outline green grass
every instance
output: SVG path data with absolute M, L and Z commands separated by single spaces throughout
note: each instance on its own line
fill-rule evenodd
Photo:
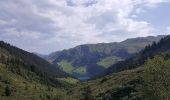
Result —
M 80 75 L 88 73 L 87 72 L 86 67 L 80 67 L 76 68 L 74 71 L 73 69 L 73 73 L 80 74 Z
M 85 75 L 87 72 L 86 67 L 80 67 L 74 66 L 69 62 L 65 60 L 62 60 L 62 61 L 58 63 L 58 64 L 62 70 L 66 72 L 66 73 L 80 75 Z
M 56 78 L 60 81 L 65 82 L 72 85 L 77 85 L 75 84 L 79 83 L 79 80 L 72 78 L 69 77 L 65 78 Z
M 61 69 L 67 73 L 71 74 L 74 69 L 74 67 L 70 64 L 72 63 L 67 62 L 69 61 L 63 60 L 57 64 L 61 67 Z
M 114 56 L 110 57 L 107 57 L 99 61 L 97 64 L 105 68 L 109 68 L 109 67 L 117 62 L 123 60 L 121 58 Z

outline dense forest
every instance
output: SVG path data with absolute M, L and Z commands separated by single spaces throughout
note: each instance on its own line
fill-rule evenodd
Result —
M 61 99 L 66 93 L 67 92 L 63 92 L 69 88 L 67 87 L 71 87 L 73 85 L 59 79 L 61 79 L 71 77 L 59 69 L 58 70 L 57 66 L 52 65 L 43 59 L 31 53 L 22 50 L 1 41 L 0 44 L 0 96 L 1 100 L 19 100 L 20 98 L 28 100 L 28 99 L 35 100 L 49 100 L 53 99 L 56 100 L 57 98 Z

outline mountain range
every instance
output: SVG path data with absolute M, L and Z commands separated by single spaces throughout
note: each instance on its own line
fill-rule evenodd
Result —
M 169 98 L 170 90 L 169 92 L 170 84 L 169 80 L 170 78 L 169 72 L 170 70 L 170 36 L 159 36 L 155 37 L 149 37 L 128 39 L 122 42 L 118 43 L 107 43 L 105 47 L 103 47 L 99 44 L 90 44 L 89 49 L 87 49 L 88 45 L 84 45 L 88 51 L 84 53 L 84 49 L 79 48 L 83 45 L 64 51 L 71 52 L 68 50 L 73 50 L 71 53 L 72 55 L 74 50 L 77 50 L 80 57 L 85 56 L 85 54 L 93 54 L 95 50 L 96 53 L 105 55 L 108 53 L 105 50 L 99 52 L 99 47 L 97 46 L 101 46 L 100 48 L 112 48 L 110 47 L 106 47 L 110 44 L 121 44 L 120 48 L 115 48 L 109 52 L 122 48 L 127 51 L 133 51 L 125 48 L 128 47 L 132 47 L 136 48 L 137 46 L 141 47 L 139 51 L 133 52 L 131 56 L 129 52 L 128 52 L 129 56 L 125 56 L 125 58 L 119 61 L 112 60 L 113 62 L 110 67 L 104 68 L 104 71 L 100 73 L 96 77 L 91 80 L 85 82 L 81 82 L 70 75 L 75 75 L 73 74 L 67 73 L 63 70 L 59 64 L 52 64 L 51 60 L 47 61 L 33 53 L 30 53 L 2 41 L 0 41 L 0 98 L 3 100 L 18 100 L 22 98 L 26 100 L 164 100 L 164 98 Z M 119 54 L 119 57 L 123 57 L 122 54 Z M 118 53 L 112 52 L 110 55 L 113 53 L 114 55 Z M 142 44 L 146 45 L 148 46 L 143 47 Z M 90 53 L 90 48 L 93 48 Z M 85 57 L 92 57 L 88 55 Z M 96 46 L 95 48 L 92 46 Z
M 150 45 L 148 45 L 142 50 L 137 54 L 130 58 L 123 61 L 121 61 L 113 65 L 105 71 L 105 74 L 108 75 L 110 73 L 118 72 L 123 70 L 132 69 L 136 68 L 136 66 L 139 66 L 143 64 L 146 60 L 150 58 L 152 59 L 154 56 L 159 54 L 168 52 L 170 49 L 170 36 L 165 36 L 167 37 L 162 38 L 158 43 L 154 42 Z
M 87 89 L 88 87 L 88 93 L 90 89 L 92 94 L 91 96 L 95 98 L 94 100 L 161 100 L 167 98 L 169 99 L 170 89 L 169 91 L 170 85 L 170 80 L 169 82 L 170 76 L 169 74 L 170 70 L 170 36 L 167 36 L 163 38 L 158 42 L 153 42 L 153 44 L 146 46 L 145 49 L 141 50 L 140 52 L 136 54 L 132 57 L 113 65 L 109 68 L 107 70 L 104 74 L 97 78 L 90 81 L 86 82 L 86 86 L 81 84 L 74 89 L 73 97 L 78 97 L 82 94 L 77 95 L 74 93 L 77 93 L 83 89 Z
M 80 45 L 70 49 L 54 52 L 45 57 L 44 58 L 51 63 L 55 65 L 59 66 L 60 69 L 69 74 L 73 76 L 81 79 L 82 77 L 89 78 L 93 77 L 104 72 L 106 70 L 111 66 L 120 61 L 124 61 L 126 59 L 131 57 L 135 54 L 139 52 L 141 50 L 146 46 L 153 43 L 154 41 L 157 42 L 162 38 L 165 36 L 161 35 L 159 36 L 152 36 L 135 38 L 131 38 L 121 42 L 104 43 L 94 44 L 90 44 Z

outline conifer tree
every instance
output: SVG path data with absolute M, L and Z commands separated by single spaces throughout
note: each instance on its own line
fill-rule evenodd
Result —
M 10 96 L 11 94 L 11 90 L 9 86 L 7 85 L 5 88 L 5 94 L 6 96 Z

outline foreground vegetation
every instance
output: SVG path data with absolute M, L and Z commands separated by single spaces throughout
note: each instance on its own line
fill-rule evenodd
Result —
M 38 76 L 34 74 L 33 73 L 31 79 L 29 75 L 27 78 L 16 74 L 11 72 L 12 71 L 7 70 L 5 65 L 1 64 L 0 65 L 0 96 L 1 100 L 21 100 L 21 97 L 24 100 L 62 100 L 63 96 L 65 97 L 63 98 L 67 98 L 67 96 L 65 90 L 59 87 L 54 87 L 50 85 L 39 82 L 40 81 Z
M 64 80 L 58 80 L 58 78 L 65 78 L 69 77 L 69 76 L 44 60 L 32 54 L 12 46 L 3 42 L 0 42 L 0 100 L 19 100 L 23 99 L 28 100 L 69 100 L 66 90 L 73 85 L 68 82 L 69 81 L 65 82 Z
M 60 78 L 59 77 L 57 85 L 59 86 L 54 86 L 48 83 L 44 83 L 44 82 L 40 77 L 35 74 L 30 72 L 30 73 L 25 70 L 24 72 L 28 74 L 29 75 L 23 76 L 25 75 L 19 75 L 13 72 L 12 73 L 10 69 L 6 68 L 9 67 L 4 64 L 0 64 L 0 98 L 2 98 L 2 100 L 17 100 L 21 98 L 25 99 L 26 100 L 169 100 L 170 98 L 170 73 L 169 75 L 170 69 L 170 61 L 166 54 L 156 56 L 152 59 L 148 59 L 148 61 L 143 65 L 138 68 L 132 70 L 128 70 L 117 73 L 114 73 L 98 79 L 80 83 L 80 82 L 74 79 L 70 78 Z

